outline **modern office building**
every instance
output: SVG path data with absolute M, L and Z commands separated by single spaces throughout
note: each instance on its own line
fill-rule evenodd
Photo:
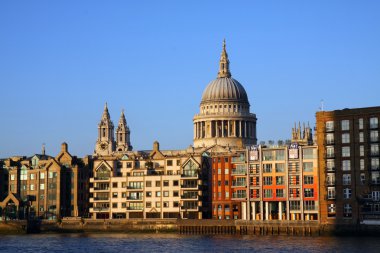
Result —
M 318 220 L 319 196 L 317 146 L 312 144 L 310 127 L 304 129 L 302 137 L 298 138 L 293 134 L 293 140 L 306 140 L 304 145 L 294 142 L 288 146 L 283 145 L 267 146 L 252 146 L 245 149 L 221 153 L 213 157 L 212 170 L 212 214 L 214 219 L 272 220 Z M 299 130 L 295 132 L 301 135 Z
M 331 224 L 353 224 L 364 223 L 368 224 L 380 222 L 380 181 L 379 158 L 379 129 L 380 107 L 368 107 L 370 108 L 347 109 L 331 111 L 320 111 L 316 113 L 317 141 L 319 149 L 320 181 L 320 192 L 321 190 L 320 206 L 321 222 Z

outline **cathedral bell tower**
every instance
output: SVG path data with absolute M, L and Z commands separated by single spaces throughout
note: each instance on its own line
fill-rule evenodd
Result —
M 110 115 L 108 111 L 107 103 L 106 102 L 104 109 L 100 123 L 98 125 L 98 138 L 96 143 L 95 152 L 96 155 L 111 155 L 114 150 L 115 150 L 114 131 L 114 126 L 110 118 Z
M 122 110 L 118 125 L 116 132 L 116 151 L 118 152 L 131 151 L 132 149 L 132 147 L 130 141 L 130 131 L 125 118 L 124 111 L 125 110 Z

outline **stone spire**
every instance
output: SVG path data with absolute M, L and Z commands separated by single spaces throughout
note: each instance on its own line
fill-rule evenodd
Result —
M 107 155 L 111 154 L 114 150 L 115 149 L 114 132 L 114 126 L 109 113 L 107 104 L 106 102 L 100 123 L 98 125 L 98 137 L 95 149 L 95 154 L 100 155 Z
M 118 125 L 120 128 L 120 126 L 124 126 L 126 127 L 127 125 L 124 113 L 124 108 L 121 113 L 121 114 Z
M 226 45 L 225 38 L 223 42 L 223 47 L 220 60 L 219 67 L 218 78 L 222 78 L 229 77 L 227 78 L 231 77 L 231 74 L 229 68 L 229 64 L 228 55 L 226 51 Z
M 132 147 L 130 143 L 130 131 L 128 126 L 127 125 L 126 119 L 124 114 L 124 110 L 122 110 L 118 125 L 116 132 L 116 147 L 117 145 L 116 151 L 121 152 L 129 151 L 132 150 Z
M 103 112 L 101 121 L 104 123 L 107 123 L 111 121 L 110 119 L 110 115 L 108 109 L 107 102 L 106 102 L 104 107 L 104 111 Z

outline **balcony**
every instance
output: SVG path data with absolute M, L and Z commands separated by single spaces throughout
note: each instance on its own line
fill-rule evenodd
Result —
M 246 197 L 246 193 L 245 192 L 243 193 L 236 193 L 236 192 L 232 194 L 232 199 L 245 199 Z
M 109 207 L 92 207 L 94 208 L 90 208 L 90 212 L 109 212 L 110 208 L 109 210 Z
M 325 186 L 334 186 L 336 184 L 336 180 L 326 180 L 325 182 Z
M 334 132 L 334 127 L 326 127 L 325 132 Z
M 130 206 L 126 208 L 127 210 L 134 211 L 143 211 L 143 206 Z
M 198 178 L 199 176 L 200 175 L 196 172 L 192 173 L 187 173 L 181 174 L 181 177 L 184 178 Z
M 188 189 L 196 189 L 196 190 L 200 189 L 200 185 L 186 184 L 181 184 L 181 188 Z
M 325 143 L 325 145 L 334 145 L 335 144 L 335 140 L 326 140 Z
M 108 187 L 94 187 L 93 189 L 96 191 L 109 191 L 110 188 Z
M 199 211 L 200 207 L 199 207 L 196 205 L 191 205 L 187 206 L 181 206 L 181 210 L 184 211 Z
M 236 170 L 232 170 L 232 175 L 246 175 L 247 174 L 247 170 L 243 170 L 239 169 L 241 170 L 234 169 Z
M 379 151 L 371 151 L 370 154 L 372 156 L 379 156 Z
M 93 181 L 109 181 L 110 179 L 110 177 L 95 177 L 94 176 Z
M 127 186 L 127 190 L 142 190 L 143 188 L 143 186 Z
M 380 185 L 380 178 L 376 178 L 378 179 L 372 179 L 370 182 L 371 185 Z
M 198 200 L 198 193 L 183 193 L 185 194 L 181 195 L 181 199 L 183 200 L 187 199 L 192 200 Z
M 325 158 L 329 159 L 334 158 L 335 158 L 335 153 L 326 153 L 325 156 Z
M 108 197 L 94 197 L 93 199 L 92 197 L 93 202 L 105 202 L 109 201 L 110 198 Z M 91 201 L 91 199 L 89 200 Z
M 238 181 L 233 181 L 232 184 L 233 187 L 246 187 L 247 185 L 245 181 L 244 182 Z
M 335 167 L 331 167 L 333 168 L 326 168 L 325 171 L 328 172 L 335 172 L 336 171 Z
M 136 201 L 141 200 L 139 201 L 143 200 L 143 197 L 141 196 L 137 197 L 135 196 L 129 196 L 128 195 L 127 200 Z

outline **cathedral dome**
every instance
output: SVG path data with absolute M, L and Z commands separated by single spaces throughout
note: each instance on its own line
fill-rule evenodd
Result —
M 218 78 L 209 83 L 203 93 L 201 103 L 212 102 L 235 102 L 249 104 L 247 94 L 243 86 L 236 80 L 230 77 L 218 77 Z

